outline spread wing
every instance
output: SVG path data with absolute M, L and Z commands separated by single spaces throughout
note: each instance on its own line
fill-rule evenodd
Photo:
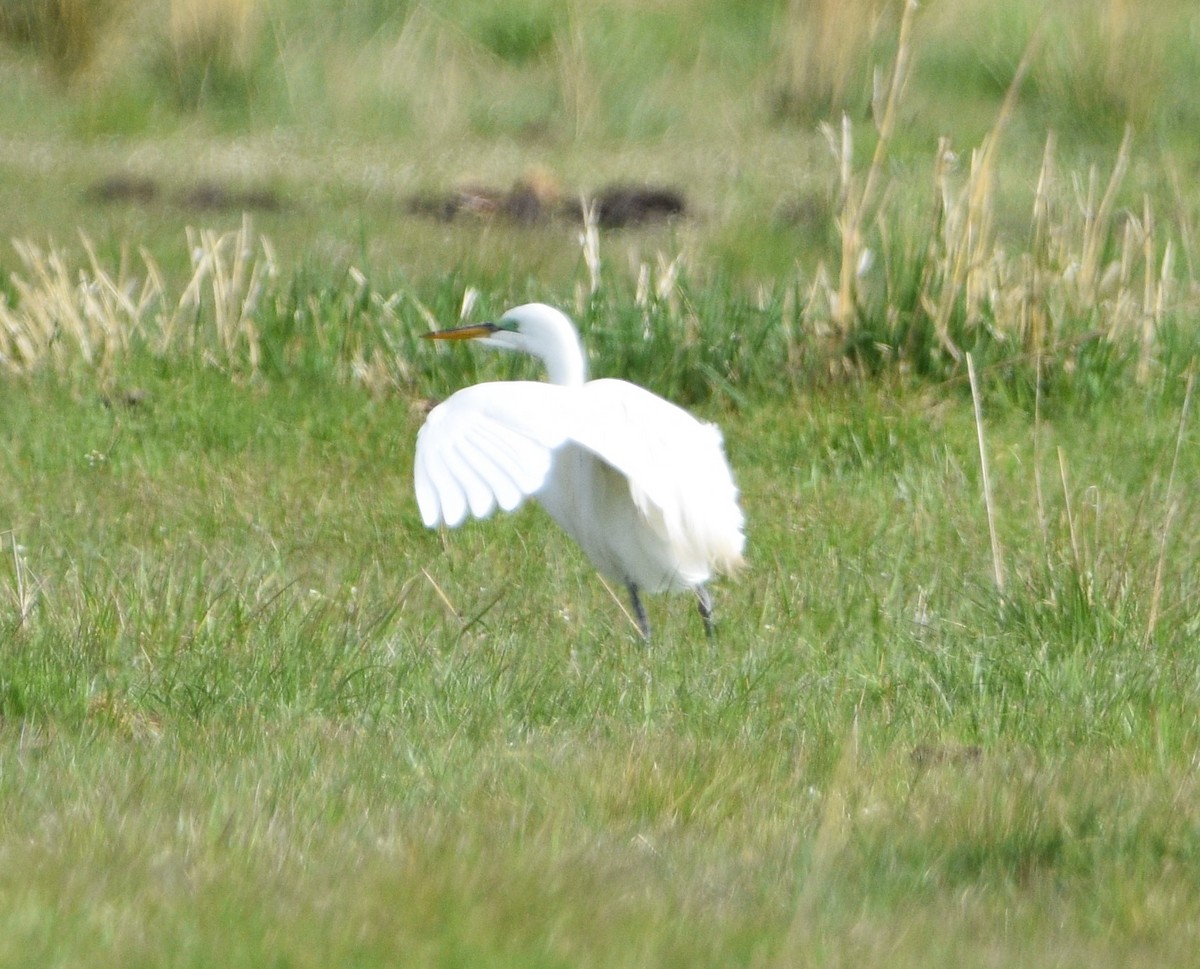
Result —
M 571 389 L 541 382 L 507 381 L 477 384 L 459 391 L 431 411 L 418 435 L 414 465 L 414 482 L 418 505 L 425 525 L 432 527 L 440 523 L 457 527 L 469 513 L 478 519 L 490 515 L 497 506 L 511 512 L 542 486 L 553 464 L 553 453 L 568 437 Z
M 510 511 L 541 490 L 553 473 L 556 450 L 569 440 L 586 449 L 624 476 L 641 518 L 683 561 L 702 563 L 726 572 L 740 565 L 744 522 L 719 430 L 647 390 L 621 380 L 596 380 L 577 388 L 524 380 L 486 383 L 462 389 L 432 411 L 418 436 L 414 469 L 416 496 L 425 525 L 459 525 L 467 516 L 486 517 L 498 507 Z
M 582 388 L 581 403 L 573 415 L 570 437 L 622 473 L 629 482 L 631 496 L 648 525 L 661 535 L 682 561 L 704 562 L 720 571 L 731 571 L 741 564 L 744 518 L 738 502 L 738 491 L 724 453 L 721 432 L 715 425 L 701 422 L 681 408 L 639 386 L 615 378 L 591 381 Z

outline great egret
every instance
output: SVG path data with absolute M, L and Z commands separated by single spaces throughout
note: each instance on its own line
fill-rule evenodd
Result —
M 523 381 L 487 382 L 460 390 L 430 412 L 417 437 L 414 471 L 416 499 L 425 525 L 458 526 L 469 514 L 484 519 L 498 506 L 511 512 L 528 497 L 535 497 L 604 575 L 627 586 L 640 632 L 649 640 L 649 625 L 639 593 L 694 590 L 707 634 L 713 635 L 711 598 L 704 585 L 714 572 L 729 573 L 742 564 L 744 519 L 718 427 L 701 422 L 677 406 L 643 388 L 617 378 L 587 381 L 584 351 L 572 322 L 560 310 L 534 302 L 511 309 L 496 321 L 423 334 L 437 340 L 480 340 L 484 345 L 528 353 L 544 362 L 550 383 Z

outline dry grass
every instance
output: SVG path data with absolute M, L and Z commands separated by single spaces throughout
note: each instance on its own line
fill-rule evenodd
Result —
M 707 266 L 703 239 L 724 229 L 709 210 L 674 236 L 584 229 L 581 240 L 501 229 L 387 226 L 408 248 L 383 246 L 386 192 L 365 193 L 378 221 L 342 222 L 348 193 L 318 194 L 270 219 L 282 258 L 246 224 L 231 232 L 192 228 L 186 270 L 163 257 L 184 238 L 166 210 L 139 213 L 77 242 L 60 220 L 55 244 L 18 242 L 0 283 L 0 733 L 0 964 L 630 966 L 634 965 L 1183 966 L 1195 952 L 1200 861 L 1195 650 L 1200 526 L 1187 487 L 1198 475 L 1191 381 L 1127 388 L 1131 365 L 1094 397 L 1040 378 L 1076 345 L 1120 347 L 1144 379 L 1183 372 L 1194 346 L 1168 342 L 1172 318 L 1194 319 L 1194 246 L 1187 220 L 1132 188 L 1150 150 L 1133 135 L 1090 169 L 1068 145 L 999 118 L 986 139 L 908 140 L 903 60 L 875 86 L 851 57 L 842 92 L 874 100 L 874 134 L 858 113 L 831 131 L 837 158 L 823 174 L 810 144 L 741 118 L 748 88 L 696 102 L 636 170 L 675 173 L 699 154 L 711 188 L 741 202 L 740 172 L 762 165 L 844 188 L 806 227 L 772 234 L 786 261 L 748 286 Z M 521 370 L 507 358 L 413 352 L 415 331 L 535 296 L 570 303 L 573 292 L 598 366 L 719 416 L 754 528 L 752 574 L 722 591 L 720 640 L 698 643 L 690 603 L 662 601 L 661 645 L 641 650 L 588 568 L 534 510 L 439 538 L 413 512 L 409 462 L 425 396 Z M 314 97 L 328 111 L 371 93 L 412 113 L 412 138 L 323 131 L 328 154 L 257 157 L 286 183 L 315 183 L 369 159 L 398 197 L 417 147 L 493 174 L 557 139 L 577 149 L 574 186 L 614 93 L 638 109 L 646 76 L 677 78 L 658 61 L 629 74 L 640 53 L 605 46 L 567 20 L 532 71 L 562 97 L 560 128 L 482 149 L 462 133 L 518 76 L 511 63 L 472 64 L 479 38 L 455 35 L 448 12 L 415 6 L 344 62 L 346 89 Z M 296 105 L 365 31 L 327 38 L 321 22 L 308 37 L 278 33 Z M 811 380 L 817 367 L 858 373 L 869 352 L 894 370 L 930 364 L 935 380 Z M 138 407 L 99 406 L 89 384 L 111 380 L 147 390 Z M 541 244 L 568 251 L 560 280 L 510 256 Z M 1037 385 L 1036 419 L 1004 397 L 1010 373 Z M 196 135 L 197 153 L 240 155 L 244 144 Z M 713 61 L 680 57 L 687 86 Z M 410 282 L 424 240 L 431 281 Z M 1182 157 L 1178 208 L 1195 206 Z M 758 235 L 776 192 L 746 218 Z M 301 0 L 270 0 L 283 22 Z M 116 139 L 107 160 L 146 142 Z M 98 240 L 132 239 L 124 257 Z M 617 0 L 635 14 L 664 6 Z M 69 379 L 16 379 L 41 369 Z M 46 228 L 3 233 L 45 240 Z
M 181 52 L 194 45 L 244 62 L 248 59 L 260 29 L 265 12 L 261 0 L 170 0 L 167 19 L 167 34 L 173 45 Z
M 832 0 L 790 0 L 781 21 L 778 33 L 778 76 L 774 108 L 779 115 L 807 120 L 824 117 L 873 103 L 871 60 L 885 27 L 890 11 L 896 5 L 885 0 L 853 0 L 849 3 Z
M 0 7 L 0 38 L 34 49 L 43 56 L 53 72 L 61 79 L 67 79 L 91 65 L 94 57 L 124 13 L 129 0 L 9 0 Z
M 1049 99 L 1073 106 L 1084 116 L 1104 115 L 1134 121 L 1150 116 L 1160 103 L 1172 71 L 1169 54 L 1173 41 L 1172 33 L 1178 30 L 1178 3 L 1145 5 L 1134 0 L 1092 0 L 1086 3 L 1064 5 L 1062 11 L 1049 19 L 1048 28 L 1053 40 L 1045 45 L 1038 72 Z
M 1129 200 L 1125 182 L 1134 157 L 1133 135 L 1128 131 L 1107 171 L 1061 172 L 1055 135 L 1045 141 L 1026 226 L 1013 232 L 1010 198 L 1001 195 L 1000 172 L 1011 180 L 1012 164 L 1003 161 L 1004 142 L 1030 72 L 1044 62 L 1046 43 L 1027 45 L 988 134 L 968 153 L 943 139 L 930 162 L 927 184 L 918 183 L 891 162 L 916 67 L 920 14 L 916 5 L 860 0 L 854 15 L 825 2 L 790 7 L 779 37 L 813 50 L 805 56 L 826 64 L 843 80 L 820 82 L 826 89 L 845 92 L 852 70 L 884 46 L 895 51 L 890 70 L 877 73 L 870 92 L 875 129 L 870 161 L 859 167 L 852 115 L 824 127 L 834 158 L 839 249 L 797 287 L 794 275 L 778 281 L 786 307 L 788 358 L 762 364 L 796 370 L 798 340 L 814 347 L 822 365 L 855 371 L 865 358 L 915 369 L 958 369 L 982 341 L 1008 355 L 1051 359 L 1097 337 L 1134 349 L 1140 380 L 1153 375 L 1164 325 L 1193 295 L 1180 284 L 1178 267 L 1195 265 L 1185 219 L 1160 216 L 1149 197 Z M 13 304 L 0 307 L 2 366 L 23 372 L 47 364 L 61 370 L 78 361 L 105 374 L 135 344 L 144 343 L 160 354 L 203 349 L 210 361 L 240 372 L 257 372 L 262 356 L 260 301 L 276 270 L 267 241 L 250 242 L 245 228 L 231 236 L 190 230 L 194 277 L 179 295 L 167 294 L 153 257 L 141 251 L 141 269 L 102 267 L 87 239 L 80 269 L 63 252 L 19 242 L 20 269 L 12 276 Z M 357 97 L 378 82 L 394 109 L 447 136 L 468 126 L 490 76 L 501 88 L 516 70 L 441 15 L 421 6 L 396 19 L 397 32 L 373 37 L 347 71 L 345 97 Z M 598 64 L 588 62 L 584 20 L 574 13 L 562 23 L 538 70 L 557 90 L 576 137 L 600 124 L 594 79 Z M 229 51 L 249 50 L 264 13 L 253 0 L 230 0 L 213 6 L 174 0 L 163 28 L 181 45 L 199 37 L 220 37 Z M 601 287 L 600 236 L 586 219 L 574 292 L 579 313 Z M 385 383 L 398 355 L 377 343 L 341 357 L 374 384 Z M 362 309 L 395 331 L 394 304 L 371 295 Z M 661 275 L 674 291 L 682 263 L 663 258 Z M 1131 30 L 1129 12 L 1112 0 L 1110 20 Z M 648 274 L 630 286 L 644 305 L 651 289 Z M 632 261 L 634 275 L 650 273 L 640 254 Z M 687 327 L 690 316 L 676 302 L 669 309 Z
M 888 175 L 887 162 L 899 97 L 909 76 L 912 4 L 900 24 L 897 53 L 884 99 L 872 161 L 863 172 L 854 171 L 854 127 L 845 115 L 840 128 L 823 127 L 838 170 L 840 209 L 836 219 L 842 244 L 836 277 L 822 265 L 817 270 L 802 313 L 816 333 L 828 339 L 835 367 L 854 362 L 841 354 L 846 347 L 862 343 L 864 330 L 886 356 L 902 358 L 907 349 L 897 337 L 919 331 L 954 365 L 964 362 L 963 342 L 996 341 L 1027 357 L 1054 357 L 1077 342 L 1097 337 L 1136 348 L 1138 378 L 1151 375 L 1163 322 L 1182 307 L 1175 268 L 1177 247 L 1190 241 L 1187 234 L 1157 220 L 1148 195 L 1136 210 L 1120 204 L 1133 148 L 1133 131 L 1128 128 L 1106 176 L 1095 166 L 1066 180 L 1059 174 L 1054 133 L 1047 136 L 1022 251 L 1014 252 L 997 227 L 999 161 L 1002 142 L 1022 84 L 1039 50 L 1035 41 L 1028 46 L 990 132 L 972 153 L 964 175 L 959 172 L 960 158 L 943 138 L 932 162 L 932 206 L 905 226 L 903 199 L 912 195 Z M 1191 252 L 1184 251 L 1184 262 L 1192 266 Z
M 111 378 L 120 361 L 140 345 L 160 356 L 199 352 L 212 364 L 238 372 L 257 371 L 262 349 L 254 318 L 261 298 L 277 274 L 274 253 L 267 239 L 256 238 L 247 219 L 238 230 L 222 234 L 209 230 L 188 230 L 188 243 L 192 261 L 192 276 L 179 296 L 173 296 L 152 254 L 140 250 L 140 273 L 126 254 L 115 269 L 104 266 L 88 236 L 80 234 L 86 262 L 81 266 L 70 266 L 65 251 L 19 239 L 13 243 L 23 268 L 10 276 L 16 302 L 0 298 L 0 369 L 22 374 L 45 368 L 65 373 L 82 366 L 104 379 Z
M 844 340 L 853 322 L 856 305 L 856 281 L 864 262 L 863 228 L 876 203 L 883 171 L 883 165 L 897 120 L 897 111 L 908 76 L 911 57 L 911 29 L 917 7 L 915 2 L 906 2 L 899 28 L 897 50 L 878 125 L 878 136 L 873 157 L 859 190 L 851 177 L 852 139 L 849 118 L 843 113 L 838 158 L 841 188 L 842 210 L 837 220 L 842 246 L 838 296 L 834 309 L 835 329 Z
M 180 335 L 188 351 L 204 345 L 203 329 L 194 325 L 208 318 L 215 351 L 219 353 L 218 364 L 236 369 L 247 365 L 251 373 L 257 372 L 261 358 L 261 344 L 255 317 L 259 302 L 276 275 L 276 262 L 272 246 L 263 236 L 255 240 L 248 218 L 243 220 L 241 228 L 234 232 L 219 234 L 211 230 L 188 230 L 188 241 L 193 263 L 193 275 L 172 313 L 164 318 L 159 353 L 167 353 Z M 206 304 L 211 312 L 203 312 Z

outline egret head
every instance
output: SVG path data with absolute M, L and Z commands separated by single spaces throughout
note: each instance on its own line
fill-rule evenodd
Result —
M 495 321 L 458 327 L 424 334 L 425 338 L 441 340 L 478 340 L 487 346 L 526 353 L 543 360 L 551 382 L 562 384 L 582 384 L 586 378 L 585 358 L 576 330 L 567 316 L 560 311 L 545 304 L 531 303 L 510 309 Z

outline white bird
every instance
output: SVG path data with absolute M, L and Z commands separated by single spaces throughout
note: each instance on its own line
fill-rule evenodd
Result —
M 543 360 L 550 382 L 510 381 L 481 383 L 458 391 L 430 412 L 417 437 L 414 471 L 416 499 L 425 525 L 457 526 L 469 515 L 485 518 L 497 507 L 513 511 L 528 497 L 534 497 L 582 549 L 602 574 L 627 586 L 640 631 L 649 640 L 649 626 L 639 593 L 694 590 L 707 634 L 712 635 L 712 603 L 705 584 L 714 573 L 731 573 L 742 564 L 744 518 L 718 429 L 643 388 L 619 379 L 586 380 L 586 357 L 573 324 L 561 311 L 535 302 L 511 309 L 496 321 L 423 334 L 438 340 L 479 339 L 484 345 L 527 353 Z

